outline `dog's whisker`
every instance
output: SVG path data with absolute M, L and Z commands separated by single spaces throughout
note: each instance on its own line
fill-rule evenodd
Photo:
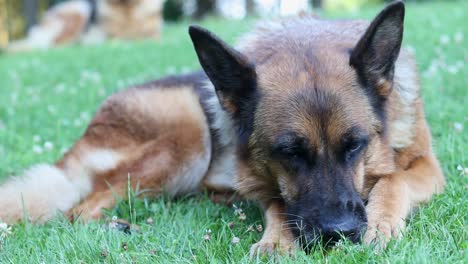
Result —
M 287 220 L 282 222 L 283 223 L 294 223 L 298 222 L 298 220 L 292 219 L 291 220 Z
M 286 227 L 297 228 L 297 225 L 293 224 L 285 224 L 283 225 L 282 226 L 282 227 Z
M 304 219 L 302 216 L 290 213 L 277 213 L 280 215 L 292 216 L 297 217 L 301 219 Z

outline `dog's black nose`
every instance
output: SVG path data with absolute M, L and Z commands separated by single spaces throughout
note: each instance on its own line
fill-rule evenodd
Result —
M 323 243 L 327 245 L 329 244 L 333 245 L 336 241 L 337 242 L 342 238 L 347 238 L 354 243 L 358 243 L 360 240 L 361 234 L 365 227 L 365 222 L 364 222 L 352 215 L 333 220 L 332 220 L 327 223 L 322 224 L 320 229 Z
M 337 242 L 344 237 L 350 239 L 353 243 L 357 243 L 360 241 L 361 235 L 366 226 L 367 221 L 365 211 L 365 207 L 361 199 L 357 197 L 352 197 L 355 199 L 344 199 L 335 205 L 335 209 L 332 214 L 327 215 L 319 220 L 319 228 L 322 236 L 322 240 L 325 244 Z

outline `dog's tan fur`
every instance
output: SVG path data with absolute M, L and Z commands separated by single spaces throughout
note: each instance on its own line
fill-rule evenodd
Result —
M 324 21 L 311 17 L 301 17 L 265 24 L 246 36 L 238 46 L 239 50 L 255 64 L 258 86 L 262 95 L 254 114 L 252 133 L 246 143 L 250 154 L 245 156 L 245 148 L 238 149 L 234 125 L 229 115 L 240 107 L 221 94 L 219 102 L 214 95 L 215 87 L 205 80 L 200 89 L 213 95 L 205 102 L 195 92 L 197 84 L 164 79 L 120 92 L 107 99 L 95 115 L 84 135 L 52 169 L 61 173 L 64 179 L 56 182 L 74 186 L 75 197 L 64 205 L 48 204 L 49 208 L 33 208 L 34 201 L 26 198 L 38 199 L 40 190 L 33 190 L 18 184 L 16 206 L 23 191 L 26 212 L 34 220 L 44 221 L 51 218 L 56 209 L 88 220 L 102 217 L 101 209 L 115 206 L 113 194 L 126 195 L 129 180 L 133 189 L 137 186 L 148 194 L 167 192 L 174 195 L 197 191 L 204 188 L 215 191 L 236 190 L 245 197 L 257 200 L 265 211 L 266 229 L 262 239 L 252 247 L 252 253 L 262 252 L 268 253 L 276 249 L 289 253 L 295 248 L 293 235 L 283 227 L 285 220 L 285 202 L 295 199 L 299 195 L 295 178 L 279 163 L 268 157 L 266 150 L 285 126 L 299 132 L 321 153 L 325 136 L 332 146 L 337 146 L 349 123 L 358 124 L 371 136 L 367 149 L 352 173 L 354 188 L 362 198 L 367 200 L 368 229 L 364 236 L 366 244 L 377 240 L 383 244 L 390 238 L 398 236 L 411 209 L 429 200 L 432 195 L 442 191 L 445 183 L 441 169 L 431 147 L 431 136 L 424 114 L 413 56 L 405 50 L 401 51 L 395 66 L 394 83 L 380 79 L 376 88 L 381 96 L 388 96 L 386 125 L 378 118 L 363 90 L 349 87 L 359 87 L 355 72 L 347 63 L 349 55 L 346 51 L 353 48 L 368 26 L 366 21 Z M 311 116 L 307 110 L 307 95 L 294 104 L 294 97 L 309 89 L 310 83 L 314 83 L 318 92 L 322 89 L 336 97 L 341 107 L 328 107 L 324 113 L 330 119 L 325 129 L 318 123 L 319 117 Z M 0 219 L 12 223 L 22 219 L 22 210 L 16 207 L 13 211 L 0 210 Z M 15 182 L 0 187 L 0 198 L 14 191 Z M 9 208 L 13 201 L 0 199 L 0 208 Z
M 126 3 L 121 3 L 117 0 L 105 0 L 103 1 L 98 1 L 99 19 L 99 25 L 102 29 L 110 38 L 123 39 L 135 39 L 148 38 L 159 39 L 160 36 L 161 26 L 163 22 L 162 17 L 163 0 L 131 0 Z
M 101 216 L 101 209 L 113 206 L 114 200 L 108 185 L 112 186 L 114 191 L 119 195 L 123 195 L 127 189 L 127 178 L 130 177 L 132 189 L 138 184 L 143 191 L 157 192 L 166 191 L 173 195 L 196 191 L 200 188 L 199 183 L 208 167 L 211 156 L 209 133 L 205 118 L 195 94 L 188 87 L 174 87 L 170 90 L 158 89 L 128 90 L 113 96 L 106 101 L 91 123 L 84 136 L 71 151 L 58 164 L 59 168 L 67 169 L 74 156 L 80 159 L 85 159 L 94 151 L 103 149 L 110 150 L 120 157 L 113 167 L 98 170 L 94 173 L 93 188 L 95 193 L 78 205 L 74 211 L 78 213 L 83 212 L 87 218 L 96 218 Z M 90 151 L 91 145 L 94 150 Z

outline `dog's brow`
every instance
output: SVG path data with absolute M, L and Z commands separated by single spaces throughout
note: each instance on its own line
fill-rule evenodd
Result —
M 301 135 L 296 132 L 289 131 L 280 135 L 272 145 L 272 151 L 274 152 L 282 150 L 293 149 L 297 149 L 301 148 L 303 149 L 308 148 L 307 145 L 308 141 L 307 138 Z
M 361 126 L 355 125 L 346 130 L 347 131 L 343 134 L 343 138 L 348 137 L 354 137 L 363 138 L 368 137 L 368 134 Z
M 283 133 L 277 138 L 273 144 L 274 146 L 281 147 L 285 146 L 284 147 L 293 145 L 298 143 L 304 139 L 305 138 L 299 135 L 295 132 L 291 132 L 289 131 L 284 133 Z

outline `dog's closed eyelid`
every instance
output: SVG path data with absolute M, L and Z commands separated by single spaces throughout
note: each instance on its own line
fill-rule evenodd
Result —
M 358 145 L 359 145 L 363 147 L 367 145 L 369 136 L 365 130 L 357 126 L 355 126 L 351 128 L 347 130 L 347 131 L 342 137 L 341 141 L 341 145 L 346 149 L 354 148 L 352 147 Z
M 303 152 L 302 148 L 292 145 L 277 145 L 279 146 L 274 146 L 271 152 L 273 157 L 278 158 L 287 158 L 300 156 L 304 151 Z
M 272 146 L 272 151 L 271 151 L 273 155 L 292 155 L 304 153 L 308 152 L 307 144 L 307 140 L 305 138 L 301 137 L 291 131 L 280 136 Z

